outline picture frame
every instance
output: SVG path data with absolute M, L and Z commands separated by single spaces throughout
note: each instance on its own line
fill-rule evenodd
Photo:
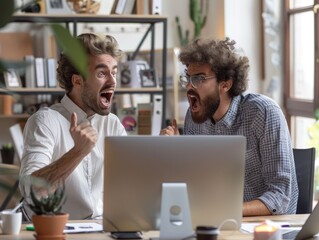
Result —
M 147 69 L 142 69 L 139 71 L 140 75 L 141 87 L 157 87 L 157 78 L 155 69 L 151 68 Z
M 8 70 L 3 73 L 4 74 L 4 78 L 5 84 L 7 88 L 21 88 L 22 86 L 20 77 L 18 73 L 13 69 L 6 69 Z
M 45 0 L 45 6 L 47 15 L 48 14 L 70 14 L 74 13 L 70 8 L 68 5 L 67 1 L 63 0 Z
M 121 87 L 141 88 L 141 82 L 140 71 L 142 70 L 149 69 L 149 67 L 146 61 L 142 60 L 131 60 L 120 64 L 119 70 L 120 74 L 120 79 Z

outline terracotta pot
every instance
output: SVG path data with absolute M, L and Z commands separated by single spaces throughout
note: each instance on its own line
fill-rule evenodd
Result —
M 60 213 L 62 214 L 54 215 L 34 215 L 32 216 L 32 220 L 37 236 L 59 236 L 63 235 L 63 232 L 66 224 L 69 217 L 69 213 Z

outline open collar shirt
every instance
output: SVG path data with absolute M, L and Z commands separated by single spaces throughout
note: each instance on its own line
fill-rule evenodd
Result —
M 74 146 L 74 141 L 69 131 L 70 127 L 70 121 L 72 112 L 77 112 L 78 124 L 88 119 L 98 133 L 98 141 L 93 149 L 79 164 L 72 173 L 66 180 L 66 202 L 62 210 L 70 214 L 70 219 L 77 219 L 94 218 L 102 215 L 103 207 L 103 184 L 104 162 L 104 140 L 106 136 L 112 136 L 127 135 L 125 130 L 119 119 L 112 113 L 106 116 L 95 114 L 89 118 L 81 108 L 79 108 L 66 94 L 60 102 L 49 107 L 42 108 L 31 116 L 28 120 L 24 130 L 24 150 L 21 164 L 20 177 L 31 175 L 35 171 L 48 165 L 60 158 Z M 20 188 L 23 195 L 28 196 L 28 185 L 22 181 L 20 184 Z
M 213 123 L 210 119 L 199 125 L 192 120 L 189 108 L 185 118 L 184 134 L 189 135 L 241 135 L 245 136 L 247 141 L 244 192 L 244 201 L 250 201 L 256 199 L 261 200 L 273 214 L 294 214 L 296 210 L 298 195 L 298 191 L 293 154 L 289 132 L 285 118 L 280 108 L 274 101 L 267 97 L 257 94 L 248 94 L 234 97 L 226 114 L 220 121 Z

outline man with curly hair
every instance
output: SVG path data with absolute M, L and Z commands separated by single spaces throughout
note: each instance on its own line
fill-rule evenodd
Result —
M 298 191 L 291 140 L 285 117 L 280 108 L 274 101 L 267 97 L 259 94 L 244 94 L 247 88 L 249 62 L 248 58 L 237 53 L 235 49 L 235 42 L 227 38 L 223 40 L 198 39 L 183 48 L 179 55 L 179 59 L 186 67 L 185 74 L 180 77 L 180 81 L 183 87 L 187 89 L 187 96 L 189 103 L 189 107 L 185 117 L 184 134 L 189 135 L 244 135 L 247 141 L 244 192 L 243 216 L 279 214 L 295 214 L 297 205 Z M 172 125 L 161 130 L 161 135 L 179 135 L 175 119 Z
M 103 205 L 104 140 L 106 136 L 119 135 L 126 135 L 126 131 L 118 118 L 110 112 L 116 84 L 116 78 L 118 62 L 123 53 L 119 48 L 117 41 L 111 36 L 99 36 L 92 33 L 80 34 L 78 39 L 88 54 L 88 77 L 84 78 L 75 68 L 63 53 L 59 57 L 57 72 L 59 84 L 66 92 L 61 101 L 49 107 L 42 108 L 29 118 L 24 129 L 24 151 L 21 163 L 21 174 L 20 188 L 22 195 L 29 199 L 29 188 L 26 180 L 32 176 L 42 178 L 53 184 L 65 181 L 66 202 L 61 210 L 70 214 L 70 219 L 77 219 L 94 218 L 102 215 Z

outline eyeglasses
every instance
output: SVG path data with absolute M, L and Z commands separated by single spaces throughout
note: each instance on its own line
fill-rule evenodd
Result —
M 207 76 L 207 77 L 200 75 L 186 76 L 188 75 L 181 75 L 180 78 L 181 87 L 186 88 L 189 83 L 195 88 L 196 88 L 204 81 L 208 79 L 212 79 L 217 77 L 215 76 Z

